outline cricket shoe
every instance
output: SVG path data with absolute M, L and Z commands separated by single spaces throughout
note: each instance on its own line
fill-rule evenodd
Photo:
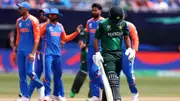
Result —
M 20 98 L 19 98 L 16 100 L 14 101 L 30 101 L 30 99 L 23 96 Z
M 66 98 L 61 96 L 56 96 L 52 95 L 52 97 L 51 95 L 52 101 L 66 101 Z
M 132 101 L 139 101 L 138 96 L 139 96 L 138 92 L 137 94 L 132 94 Z
M 50 101 L 50 97 L 49 96 L 45 96 L 44 99 L 44 101 Z
M 42 87 L 37 90 L 38 92 L 39 97 L 39 101 L 43 101 L 45 96 L 44 91 L 45 93 L 45 89 L 43 85 Z
M 89 97 L 88 101 L 100 101 L 100 99 L 98 97 L 94 96 L 90 98 Z
M 70 97 L 73 98 L 75 97 L 76 93 L 72 92 L 70 92 Z

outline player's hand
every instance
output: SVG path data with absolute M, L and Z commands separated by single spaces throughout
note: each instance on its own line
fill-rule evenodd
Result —
M 133 49 L 129 48 L 125 51 L 125 55 L 129 57 L 128 58 L 131 62 L 135 57 L 136 51 Z
M 83 24 L 82 26 L 81 24 L 77 26 L 76 30 L 79 34 L 83 28 Z
M 13 56 L 13 60 L 15 64 L 17 64 L 17 60 L 16 55 L 18 53 L 14 52 Z
M 104 62 L 104 61 L 103 57 L 102 57 L 100 52 L 96 52 L 95 56 L 94 54 L 93 57 L 92 56 L 94 63 L 98 66 L 100 62 Z
M 63 48 L 65 44 L 64 40 L 63 42 L 62 40 L 61 42 L 60 45 L 61 43 L 61 48 Z
M 29 60 L 34 61 L 35 59 L 35 54 L 30 53 L 28 56 Z

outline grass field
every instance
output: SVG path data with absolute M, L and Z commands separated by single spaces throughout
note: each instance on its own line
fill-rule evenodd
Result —
M 140 101 L 180 101 L 180 78 L 170 78 L 166 77 L 162 78 L 158 77 L 137 77 L 136 82 L 137 82 L 137 86 L 139 89 L 140 97 Z M 17 96 L 19 92 L 19 82 L 17 74 L 12 74 L 0 74 L 0 101 L 14 101 L 14 100 Z M 123 101 L 130 101 L 131 99 L 131 94 L 128 88 L 127 83 L 125 77 L 121 78 L 121 95 L 122 95 L 124 99 Z M 64 75 L 63 79 L 64 81 L 65 91 L 65 95 L 68 99 L 69 96 L 70 90 L 74 77 L 73 75 Z M 87 98 L 88 88 L 88 80 L 87 78 L 86 82 L 80 92 L 76 97 L 78 98 L 74 99 L 69 99 L 67 100 L 70 101 L 85 101 L 86 96 Z M 33 94 L 33 99 L 35 99 L 31 101 L 37 101 L 35 98 L 37 97 L 37 93 L 36 91 L 34 95 Z

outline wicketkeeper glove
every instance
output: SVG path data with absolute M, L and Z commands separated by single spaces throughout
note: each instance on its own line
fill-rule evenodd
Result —
M 93 57 L 93 61 L 98 67 L 100 62 L 104 62 L 103 57 L 102 57 L 100 52 L 96 52 L 95 55 L 93 55 L 92 59 Z
M 129 48 L 125 51 L 125 55 L 129 57 L 128 58 L 131 62 L 135 57 L 136 51 L 133 49 Z

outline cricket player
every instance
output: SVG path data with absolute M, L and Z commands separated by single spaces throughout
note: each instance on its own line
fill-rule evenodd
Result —
M 122 62 L 122 44 L 123 36 L 125 41 L 127 50 L 126 51 L 130 61 L 134 56 L 135 54 L 132 53 L 131 44 L 129 37 L 129 31 L 125 20 L 123 19 L 125 18 L 123 9 L 119 7 L 112 7 L 109 12 L 109 17 L 99 24 L 99 27 L 96 32 L 94 42 L 94 47 L 96 52 L 94 56 L 93 55 L 93 60 L 96 65 L 99 65 L 100 62 L 103 62 L 104 69 L 108 79 L 110 85 L 112 90 L 113 96 L 114 101 L 121 101 L 121 99 L 119 87 L 119 77 L 122 67 L 120 63 Z M 103 96 L 102 101 L 107 101 L 105 94 L 105 91 L 103 91 Z M 99 39 L 101 42 L 102 51 L 100 53 L 99 46 Z
M 88 100 L 90 101 L 94 101 L 99 100 L 99 97 L 100 93 L 99 88 L 100 82 L 98 81 L 102 81 L 101 78 L 101 76 L 98 71 L 99 71 L 97 66 L 94 63 L 92 59 L 92 57 L 95 53 L 93 45 L 94 45 L 94 36 L 96 32 L 96 28 L 97 29 L 100 22 L 104 20 L 103 16 L 102 18 L 101 16 L 102 6 L 100 4 L 96 3 L 92 4 L 92 14 L 93 18 L 92 18 L 87 21 L 86 28 L 89 38 L 88 36 L 88 46 L 87 44 L 88 50 L 87 61 L 88 67 L 88 71 L 90 79 L 90 83 L 91 95 L 93 97 Z
M 125 53 L 126 48 L 125 45 L 124 40 L 123 43 L 122 49 L 123 53 L 123 57 L 122 60 L 123 60 L 122 64 L 123 62 L 122 66 L 123 64 L 122 68 L 123 72 L 125 75 L 127 79 L 130 90 L 132 94 L 132 101 L 138 101 L 138 91 L 136 87 L 136 85 L 134 73 L 134 57 L 131 62 L 130 60 L 129 62 L 128 58 Z M 131 22 L 126 21 L 127 25 L 129 29 L 131 42 L 132 44 L 132 53 L 133 51 L 135 55 L 136 51 L 138 51 L 139 40 L 136 28 Z
M 17 52 L 18 53 L 14 55 L 18 58 L 17 59 L 18 70 L 20 82 L 20 90 L 23 96 L 15 101 L 29 101 L 28 86 L 27 77 L 25 76 L 29 75 L 28 76 L 31 80 L 31 81 L 35 86 L 38 90 L 39 96 L 39 100 L 43 100 L 44 96 L 44 87 L 42 83 L 38 78 L 34 70 L 34 63 L 37 49 L 40 38 L 40 34 L 39 23 L 38 19 L 30 14 L 29 11 L 31 8 L 30 4 L 27 2 L 23 2 L 19 4 L 16 5 L 19 7 L 19 11 L 21 16 L 16 22 L 17 35 L 16 42 L 16 47 L 15 52 Z
M 71 89 L 70 96 L 70 97 L 74 98 L 77 93 L 79 93 L 80 89 L 85 81 L 87 74 L 87 68 L 88 70 L 87 65 L 87 49 L 88 51 L 87 47 L 86 43 L 87 45 L 88 34 L 86 30 L 86 28 L 84 28 L 79 35 L 79 44 L 81 51 L 81 56 L 80 65 L 80 69 L 76 76 Z M 89 91 L 88 97 L 90 97 L 90 93 Z M 84 43 L 81 43 L 82 42 Z
M 60 43 L 62 39 L 65 42 L 69 41 L 73 39 L 79 34 L 82 29 L 82 25 L 79 25 L 74 33 L 67 35 L 66 34 L 62 25 L 58 22 L 60 13 L 59 13 L 58 9 L 54 8 L 51 8 L 49 13 L 48 14 L 48 15 L 50 22 L 48 22 L 42 25 L 41 30 L 41 35 L 44 35 L 46 38 L 45 46 L 46 44 L 45 53 L 45 76 L 44 80 L 45 90 L 45 100 L 43 101 L 49 101 L 51 92 L 51 88 L 50 83 L 51 85 L 51 77 L 53 72 L 54 78 L 54 90 L 52 98 L 56 101 L 63 101 L 67 100 L 64 97 L 64 89 L 62 83 L 62 73 L 61 62 L 61 58 Z
M 44 69 L 45 53 L 44 55 L 45 49 L 44 50 L 45 44 L 45 38 L 46 37 L 42 36 L 40 37 L 40 41 L 37 54 L 36 59 L 35 67 L 36 65 L 35 70 L 35 72 L 38 78 L 40 79 L 43 71 Z M 50 13 L 49 12 L 49 9 L 45 8 L 46 9 L 42 9 L 39 11 L 40 15 L 40 22 L 41 22 L 40 26 L 44 23 L 48 21 L 48 17 L 47 19 L 46 14 Z M 35 84 L 32 82 L 30 82 L 29 87 L 29 96 L 31 97 L 33 92 L 35 88 Z

